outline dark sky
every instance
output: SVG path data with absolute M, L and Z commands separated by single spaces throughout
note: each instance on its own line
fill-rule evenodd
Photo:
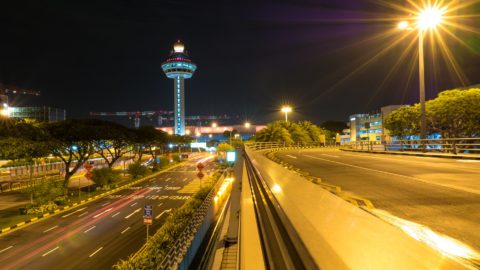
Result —
M 292 118 L 312 120 L 317 123 L 327 120 L 347 120 L 350 114 L 372 111 L 384 105 L 416 102 L 418 98 L 417 69 L 412 70 L 412 78 L 408 80 L 410 65 L 416 66 L 414 50 L 402 57 L 403 52 L 414 36 L 399 43 L 386 53 L 380 53 L 398 37 L 381 35 L 396 25 L 395 18 L 403 14 L 384 5 L 379 1 L 353 0 L 285 1 L 125 0 L 54 0 L 0 1 L 0 82 L 7 85 L 42 91 L 42 97 L 28 98 L 24 96 L 11 97 L 12 105 L 45 105 L 67 109 L 68 117 L 87 117 L 89 111 L 171 110 L 173 106 L 173 82 L 165 77 L 160 65 L 167 57 L 174 41 L 179 38 L 184 41 L 191 58 L 198 66 L 195 76 L 186 82 L 187 115 L 236 114 L 253 122 L 263 122 L 282 117 L 277 110 L 286 101 L 296 108 Z M 480 51 L 478 35 L 454 31 L 474 49 L 468 50 L 451 39 L 446 39 L 447 43 L 465 74 L 466 84 L 480 84 Z M 427 98 L 434 98 L 439 91 L 462 85 L 439 56 L 435 62 L 427 47 Z M 470 14 L 475 12 L 474 6 L 462 12 Z

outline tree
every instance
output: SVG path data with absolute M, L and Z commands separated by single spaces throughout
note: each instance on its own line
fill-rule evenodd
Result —
M 217 149 L 216 147 L 218 153 L 223 152 L 233 151 L 234 149 L 234 147 L 227 143 L 220 143 L 219 145 L 218 143 Z
M 65 175 L 63 185 L 65 189 L 68 188 L 69 180 L 85 162 L 89 159 L 92 154 L 96 152 L 95 142 L 99 137 L 98 131 L 96 127 L 97 120 L 68 120 L 64 121 L 51 123 L 45 123 L 43 127 L 48 135 L 48 147 L 51 152 L 51 154 L 59 158 L 65 165 Z
M 312 140 L 309 135 L 307 131 L 302 128 L 302 126 L 296 123 L 292 122 L 285 122 L 281 121 L 280 124 L 282 124 L 288 131 L 294 143 L 299 144 L 308 144 L 312 142 Z
M 299 122 L 299 124 L 302 128 L 304 130 L 307 132 L 312 142 L 319 142 L 320 140 L 320 136 L 323 135 L 329 135 L 327 130 L 325 130 L 314 124 L 308 121 L 301 121 L 303 122 Z
M 389 132 L 391 136 L 396 136 L 402 139 L 407 136 L 411 136 L 419 133 L 420 129 L 420 108 L 418 104 L 414 106 L 409 106 L 401 107 L 395 110 L 388 115 L 384 120 L 384 126 Z
M 92 172 L 93 176 L 92 177 L 92 181 L 98 186 L 103 187 L 115 182 L 119 175 L 117 171 L 112 170 L 110 167 L 105 167 L 107 168 L 102 168 L 93 170 Z
M 95 144 L 97 149 L 97 153 L 103 158 L 108 165 L 109 168 L 112 168 L 113 164 L 118 160 L 130 150 L 131 146 L 132 137 L 134 136 L 132 131 L 126 127 L 115 123 L 102 121 L 103 122 L 96 122 L 95 124 L 99 138 L 95 140 Z
M 293 141 L 289 132 L 279 121 L 277 121 L 267 125 L 267 127 L 261 130 L 256 134 L 256 138 L 255 138 L 257 142 L 275 142 L 284 143 L 287 145 L 289 145 L 293 143 Z
M 148 174 L 148 169 L 144 166 L 141 164 L 142 163 L 138 161 L 130 164 L 129 163 L 128 169 L 128 173 L 135 179 L 139 177 L 140 176 L 144 176 Z
M 473 88 L 468 90 L 450 90 L 441 92 L 436 99 L 428 101 L 426 105 L 427 109 L 427 117 L 430 129 L 430 133 L 437 133 L 441 134 L 443 138 L 453 138 L 472 137 L 479 136 L 480 132 L 480 89 Z

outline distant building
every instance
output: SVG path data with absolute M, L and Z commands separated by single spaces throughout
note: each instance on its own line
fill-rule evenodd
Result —
M 11 107 L 10 113 L 10 117 L 13 118 L 32 119 L 41 122 L 53 122 L 62 121 L 66 120 L 66 110 L 54 108 L 44 106 L 42 107 Z
M 380 108 L 380 111 L 374 113 L 368 114 L 356 114 L 350 116 L 350 142 L 360 141 L 364 140 L 369 141 L 379 141 L 388 140 L 389 136 L 388 130 L 385 129 L 383 124 L 385 117 L 389 115 L 393 111 L 405 105 L 391 105 Z

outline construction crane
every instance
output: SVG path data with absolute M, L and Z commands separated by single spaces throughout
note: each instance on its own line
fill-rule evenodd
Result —
M 4 88 L 2 84 L 0 84 L 0 117 L 9 117 L 10 113 L 10 108 L 8 104 L 8 98 L 7 94 L 17 94 L 30 95 L 39 96 L 40 92 L 39 91 L 20 89 L 12 89 Z
M 163 121 L 167 120 L 168 121 L 174 121 L 174 111 L 165 111 L 159 110 L 161 111 L 149 111 L 117 112 L 90 112 L 90 116 L 101 117 L 108 117 L 117 116 L 122 117 L 126 116 L 134 119 L 134 127 L 139 129 L 140 125 L 140 120 L 143 115 L 149 117 L 154 116 L 158 116 L 158 125 L 161 126 L 163 125 Z M 219 120 L 238 118 L 238 116 L 221 115 L 219 116 L 186 116 L 184 120 L 193 121 Z

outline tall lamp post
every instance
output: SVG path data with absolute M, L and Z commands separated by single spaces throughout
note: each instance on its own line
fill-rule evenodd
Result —
M 288 122 L 288 113 L 292 111 L 292 108 L 289 106 L 284 106 L 281 108 L 281 112 L 285 113 L 285 122 Z
M 432 7 L 430 6 L 420 11 L 416 19 L 416 26 L 418 30 L 418 41 L 419 69 L 419 88 L 420 104 L 421 116 L 420 139 L 426 139 L 426 117 L 425 94 L 425 82 L 424 59 L 424 54 L 423 45 L 424 35 L 426 31 L 435 29 L 437 25 L 441 23 L 443 15 L 445 9 L 441 9 L 437 7 Z M 407 21 L 402 21 L 398 24 L 398 28 L 402 29 L 411 30 L 413 29 Z

